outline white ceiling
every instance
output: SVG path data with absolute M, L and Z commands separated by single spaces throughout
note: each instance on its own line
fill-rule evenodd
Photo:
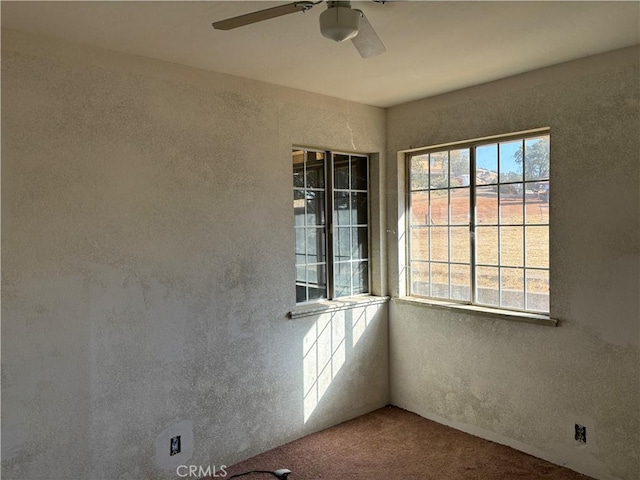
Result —
M 2 27 L 66 39 L 115 50 L 258 80 L 378 106 L 385 107 L 490 81 L 557 63 L 640 43 L 640 2 L 593 2 L 525 1 L 497 2 L 394 1 L 383 4 L 371 2 L 353 2 L 354 6 L 363 10 L 387 47 L 386 54 L 363 60 L 350 42 L 335 43 L 319 35 L 318 16 L 327 7 L 321 3 L 306 13 L 296 13 L 229 31 L 213 30 L 211 22 L 289 2 L 282 2 L 208 1 L 195 2 L 129 1 L 93 2 L 2 2 Z

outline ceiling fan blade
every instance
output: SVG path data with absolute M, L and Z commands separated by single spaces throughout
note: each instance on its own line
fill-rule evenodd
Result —
M 314 3 L 310 1 L 301 1 L 274 7 L 238 16 L 212 23 L 213 28 L 221 30 L 229 30 L 251 24 L 300 11 L 305 11 L 313 7 Z
M 351 39 L 354 45 L 360 54 L 362 58 L 367 58 L 379 55 L 385 52 L 386 48 L 371 25 L 362 11 L 358 10 L 361 16 L 358 29 L 358 34 Z

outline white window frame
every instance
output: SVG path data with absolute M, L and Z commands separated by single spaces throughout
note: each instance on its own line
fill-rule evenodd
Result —
M 477 230 L 487 225 L 479 225 L 476 218 L 476 206 L 475 201 L 477 189 L 482 186 L 476 182 L 476 176 L 472 172 L 476 171 L 476 149 L 489 145 L 519 141 L 524 142 L 528 139 L 543 137 L 548 137 L 550 142 L 550 130 L 546 128 L 525 132 L 521 132 L 411 150 L 405 153 L 406 190 L 404 255 L 406 260 L 406 291 L 409 298 L 433 300 L 473 307 L 488 308 L 499 311 L 537 315 L 549 315 L 549 306 L 548 293 L 546 308 L 532 308 L 533 302 L 528 304 L 527 273 L 535 271 L 541 272 L 543 277 L 545 273 L 549 285 L 549 252 L 547 251 L 546 267 L 527 267 L 527 252 L 526 233 L 528 227 L 543 226 L 550 232 L 549 217 L 549 187 L 550 175 L 543 179 L 530 180 L 525 177 L 518 181 L 501 181 L 499 169 L 496 173 L 498 179 L 495 185 L 497 189 L 497 224 L 488 226 L 497 228 L 498 236 L 503 226 L 500 219 L 500 192 L 504 186 L 522 184 L 523 205 L 522 222 L 514 226 L 522 228 L 523 246 L 523 261 L 521 266 L 513 267 L 503 264 L 500 255 L 500 243 L 498 243 L 498 259 L 495 267 L 501 275 L 502 269 L 521 269 L 523 274 L 522 303 L 521 307 L 503 304 L 503 289 L 501 285 L 501 276 L 498 277 L 498 292 L 499 300 L 495 302 L 479 302 L 476 268 L 488 268 L 478 260 Z M 432 286 L 428 296 L 422 292 L 416 292 L 412 280 L 414 265 L 419 261 L 411 258 L 412 227 L 427 227 L 431 239 L 431 231 L 427 225 L 412 224 L 411 198 L 413 193 L 419 193 L 421 189 L 417 188 L 412 189 L 412 181 L 411 158 L 447 151 L 469 149 L 469 260 L 469 299 L 460 299 L 452 298 L 451 275 L 451 249 L 450 243 L 447 262 L 435 261 L 431 258 L 431 250 L 429 245 L 429 257 L 427 261 L 430 269 L 434 263 L 448 265 L 449 276 L 447 295 L 433 295 Z M 537 223 L 529 222 L 526 215 L 527 185 L 546 184 L 546 221 Z M 450 201 L 453 188 L 450 181 L 447 187 L 440 191 L 446 191 L 449 204 L 449 219 L 446 225 L 450 242 L 452 229 L 451 220 Z M 432 278 L 429 269 L 429 284 Z M 429 182 L 431 182 L 431 173 L 429 169 Z M 451 169 L 449 162 L 447 168 Z
M 324 222 L 320 225 L 307 224 L 306 201 L 304 222 L 300 224 L 298 219 L 294 218 L 296 263 L 296 304 L 301 305 L 350 297 L 369 296 L 371 291 L 371 201 L 370 194 L 371 160 L 368 154 L 335 151 L 293 146 L 293 153 L 302 152 L 306 158 L 307 153 L 323 155 L 324 171 L 324 188 L 308 188 L 306 183 L 302 187 L 294 181 L 294 217 L 296 209 L 296 192 L 305 194 L 310 191 L 322 192 L 324 196 Z M 300 231 L 305 231 L 303 236 L 306 240 L 309 228 L 324 231 L 324 262 L 302 262 L 298 259 L 303 255 L 308 258 L 308 245 L 305 241 L 303 254 L 300 248 Z M 350 205 L 353 200 L 365 198 L 364 214 L 360 203 L 360 213 L 355 216 L 357 221 L 353 222 L 353 210 L 348 210 L 348 221 L 344 224 L 344 215 L 336 214 L 337 194 L 347 195 Z M 309 281 L 310 266 L 324 267 L 324 276 L 326 295 L 310 298 L 310 289 L 322 284 Z M 336 184 L 336 175 L 335 162 L 338 157 L 348 159 L 348 185 L 339 188 Z M 366 189 L 360 185 L 354 185 L 353 170 L 354 159 L 365 160 L 366 170 Z M 348 286 L 339 287 L 339 266 L 348 265 L 350 270 Z M 367 234 L 365 242 L 357 247 L 364 250 L 366 255 L 353 255 L 356 232 Z M 349 253 L 341 252 L 338 242 L 340 233 L 348 233 Z M 364 288 L 354 283 L 355 273 L 365 276 Z M 305 300 L 299 298 L 300 288 L 305 288 Z M 302 269 L 304 269 L 305 281 L 300 278 Z M 306 182 L 306 159 L 303 175 Z M 366 216 L 365 221 L 361 222 L 362 215 Z M 339 259 L 339 254 L 343 254 L 343 260 Z

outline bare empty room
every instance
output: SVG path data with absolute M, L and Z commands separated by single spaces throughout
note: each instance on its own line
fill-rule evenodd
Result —
M 638 480 L 640 468 L 640 2 L 256 1 L 1 2 L 2 294 L 2 478 L 15 480 L 228 478 L 249 469 L 272 471 L 263 477 L 371 479 L 593 478 L 600 480 Z M 494 460 L 466 464 L 479 450 L 514 454 L 504 475 L 491 470 Z M 526 461 L 539 470 L 517 474 Z

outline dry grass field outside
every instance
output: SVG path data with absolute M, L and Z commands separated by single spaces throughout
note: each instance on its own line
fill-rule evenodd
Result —
M 478 187 L 476 198 L 476 266 L 477 284 L 478 288 L 522 292 L 532 293 L 548 294 L 549 285 L 548 270 L 549 232 L 549 208 L 548 197 L 528 189 L 522 195 L 522 183 L 508 191 L 504 186 L 498 197 L 497 186 Z M 411 281 L 424 285 L 447 285 L 451 277 L 452 290 L 462 291 L 471 284 L 470 277 L 469 188 L 448 190 L 411 192 Z

